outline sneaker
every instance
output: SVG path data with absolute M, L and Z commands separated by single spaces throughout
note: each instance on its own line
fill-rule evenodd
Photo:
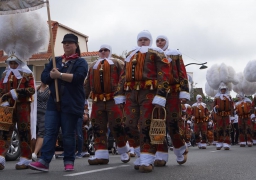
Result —
M 32 162 L 28 165 L 28 169 L 29 168 L 33 170 L 35 170 L 47 172 L 49 171 L 49 168 L 44 165 L 41 163 L 37 161 L 38 162 Z
M 126 163 L 130 161 L 130 157 L 129 153 L 125 153 L 121 154 L 121 161 L 124 163 Z
M 90 154 L 87 152 L 83 152 L 81 153 L 82 157 L 90 157 Z
M 80 154 L 82 153 L 77 153 L 75 157 L 79 159 L 82 158 L 84 157 Z
M 52 158 L 52 160 L 55 160 L 56 158 L 55 153 Z
M 56 154 L 56 158 L 64 158 L 64 152 L 60 154 Z
M 189 148 L 191 146 L 191 142 L 188 142 L 187 145 Z
M 34 153 L 32 153 L 32 161 L 35 161 L 33 162 L 37 161 L 37 155 Z
M 74 165 L 70 164 L 66 164 L 65 167 L 65 171 L 73 171 L 74 169 Z

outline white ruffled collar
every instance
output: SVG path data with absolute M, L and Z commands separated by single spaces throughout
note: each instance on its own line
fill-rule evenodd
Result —
M 225 97 L 230 100 L 228 101 L 231 101 L 230 95 L 227 93 L 223 94 L 218 92 L 215 96 L 216 98 L 219 97 L 220 97 L 221 100 L 224 100 L 224 96 Z
M 28 73 L 32 73 L 32 72 L 28 67 L 27 65 L 26 65 L 22 67 L 20 65 L 15 69 L 11 69 L 9 65 L 4 72 L 5 73 L 6 73 L 3 83 L 7 83 L 9 75 L 11 74 L 12 71 L 14 75 L 17 79 L 21 79 L 23 76 L 19 73 L 21 72 Z
M 130 51 L 132 51 L 129 55 L 125 60 L 126 62 L 130 62 L 131 57 L 136 53 L 139 51 L 139 52 L 144 53 L 148 52 L 148 48 L 149 49 L 155 50 L 161 53 L 163 53 L 165 52 L 161 49 L 157 47 L 143 46 L 139 47 L 139 46 L 135 47 Z
M 114 63 L 111 59 L 107 58 L 99 58 L 96 62 L 93 67 L 93 69 L 97 69 L 98 66 L 101 61 L 105 60 L 111 65 L 115 64 Z

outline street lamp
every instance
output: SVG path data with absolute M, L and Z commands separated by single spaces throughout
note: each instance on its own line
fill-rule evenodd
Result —
M 206 62 L 204 63 L 190 63 L 185 65 L 185 66 L 194 65 L 200 65 L 202 66 L 198 69 L 206 69 L 208 67 L 204 65 L 208 63 Z

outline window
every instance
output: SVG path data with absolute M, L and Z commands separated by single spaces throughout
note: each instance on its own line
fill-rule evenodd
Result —
M 1 74 L 0 78 L 1 77 L 3 72 L 5 71 L 6 67 L 0 67 L 0 76 Z
M 41 73 L 43 72 L 44 68 L 44 66 L 35 66 L 35 71 L 36 69 L 35 73 L 36 79 L 34 80 L 38 81 L 41 81 Z

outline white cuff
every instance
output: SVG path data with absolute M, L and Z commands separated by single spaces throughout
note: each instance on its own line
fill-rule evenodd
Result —
M 144 153 L 143 152 L 140 156 L 140 164 L 143 165 L 147 166 L 152 165 L 153 165 L 155 157 L 155 156 L 150 154 Z
M 166 99 L 164 97 L 156 95 L 153 100 L 152 103 L 152 104 L 156 104 L 161 106 L 164 107 L 165 107 L 166 101 Z
M 18 99 L 18 95 L 15 89 L 11 89 L 13 90 L 10 90 L 10 92 L 12 96 L 12 98 L 16 101 Z
M 190 100 L 190 94 L 189 93 L 185 91 L 181 91 L 179 95 L 180 100 L 181 99 L 184 98 L 188 100 Z
M 161 152 L 157 151 L 155 155 L 155 160 L 164 160 L 166 163 L 168 160 L 168 151 L 167 153 L 165 152 Z
M 85 103 L 83 104 L 88 105 L 88 101 L 89 100 L 85 99 Z
M 118 154 L 120 154 L 127 153 L 129 150 L 128 146 L 126 145 L 122 147 L 117 147 Z
M 95 153 L 95 157 L 99 159 L 109 159 L 109 154 L 108 150 L 96 150 Z
M 178 157 L 182 156 L 186 150 L 187 147 L 186 144 L 182 146 L 179 148 L 175 148 L 174 146 L 173 150 L 174 154 Z
M 6 102 L 2 102 L 0 106 L 5 107 L 11 106 L 10 105 L 8 101 L 4 101 Z
M 119 95 L 121 96 L 116 96 L 114 97 L 115 103 L 116 104 L 121 104 L 125 102 L 126 98 L 125 96 Z

